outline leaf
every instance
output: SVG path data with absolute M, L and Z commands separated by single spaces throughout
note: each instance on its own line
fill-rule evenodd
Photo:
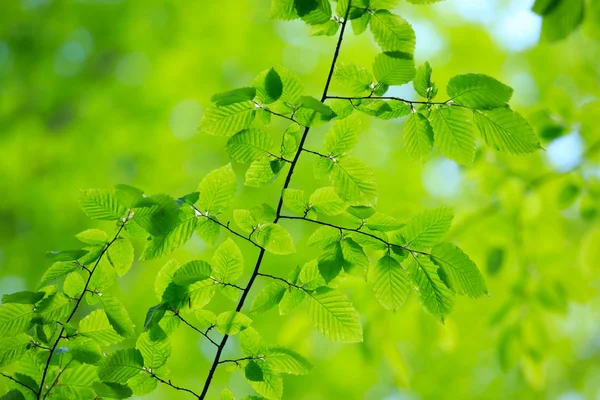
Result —
M 281 97 L 283 93 L 283 83 L 279 75 L 275 69 L 271 68 L 267 73 L 264 82 L 264 86 L 266 94 L 264 102 L 267 104 L 277 101 Z
M 447 93 L 451 98 L 456 103 L 469 108 L 480 110 L 496 108 L 505 106 L 513 95 L 513 89 L 497 80 L 489 76 L 481 74 L 465 74 L 463 75 L 458 75 L 450 79 L 447 86 Z
M 110 382 L 94 382 L 93 387 L 96 395 L 103 399 L 127 399 L 133 395 L 133 391 L 129 386 L 121 384 Z
M 84 363 L 91 364 L 95 364 L 103 357 L 102 350 L 99 344 L 93 340 L 88 338 L 82 337 L 76 337 L 70 339 L 67 344 L 69 352 L 72 356 L 74 360 Z
M 311 208 L 315 210 L 316 212 L 324 215 L 333 216 L 338 215 L 345 211 L 347 207 L 346 203 L 340 198 L 333 187 L 324 187 L 316 190 L 309 198 L 308 202 Z
M 444 208 L 437 208 L 428 210 L 416 215 L 410 219 L 404 228 L 403 233 L 407 246 L 411 249 L 427 249 L 440 242 L 445 234 L 449 230 L 453 217 L 452 209 Z
M 367 218 L 365 222 L 365 226 L 370 229 L 375 230 L 382 232 L 386 232 L 398 230 L 404 226 L 404 224 L 399 222 L 394 218 L 384 214 L 378 212 Z
M 142 355 L 138 349 L 129 348 L 127 349 L 118 350 L 112 354 L 100 361 L 98 365 L 98 377 L 102 380 L 108 382 L 125 383 L 131 378 L 139 373 L 142 369 L 144 365 L 144 360 Z
M 35 310 L 35 320 L 41 319 L 41 322 L 45 324 L 53 323 L 56 321 L 66 317 L 70 314 L 74 306 L 74 305 L 68 297 L 62 293 L 57 293 L 42 300 Z
M 76 238 L 84 243 L 93 245 L 97 245 L 102 246 L 107 244 L 110 240 L 110 239 L 106 232 L 98 229 L 88 229 L 76 235 Z
M 2 295 L 2 303 L 5 304 L 9 303 L 28 304 L 34 304 L 40 301 L 46 294 L 42 292 L 22 291 L 14 293 Z
M 233 311 L 228 311 L 220 314 L 217 318 L 217 330 L 222 333 L 228 335 L 234 335 L 244 330 L 249 327 L 252 322 L 250 318 L 243 314 L 239 312 Z
M 361 342 L 363 338 L 362 332 L 362 328 L 359 315 L 350 302 L 344 295 L 330 288 L 321 288 L 310 294 L 309 300 L 310 310 L 310 316 L 319 331 L 326 337 L 334 341 L 345 342 Z
M 245 375 L 248 381 L 257 393 L 269 400 L 277 400 L 281 399 L 283 391 L 283 383 L 282 379 L 267 363 L 261 362 L 260 364 L 254 361 L 250 361 L 245 368 Z
M 210 302 L 210 301 L 214 296 L 216 292 L 216 288 L 215 284 L 212 280 L 208 279 L 209 280 L 200 281 L 190 285 L 188 294 L 189 298 L 189 307 L 192 311 L 203 307 Z
M 220 399 L 223 400 L 236 400 L 234 395 L 229 389 L 225 388 L 221 393 L 221 395 Z
M 293 240 L 288 231 L 280 225 L 271 223 L 267 223 L 258 227 L 253 236 L 254 239 L 259 246 L 263 247 L 268 251 L 274 254 L 283 255 L 293 253 L 296 251 Z
M 291 189 L 283 189 L 283 203 L 288 209 L 297 214 L 303 215 L 307 212 L 308 208 L 308 203 L 305 194 L 303 190 Z
M 351 238 L 348 237 L 340 242 L 344 263 L 344 268 L 347 273 L 357 273 L 360 277 L 367 271 L 369 264 L 369 260 L 361 246 Z
M 255 329 L 251 327 L 249 327 L 241 332 L 239 337 L 240 347 L 243 352 L 244 353 L 249 356 L 260 356 L 264 355 L 266 348 L 263 340 Z
M 457 162 L 464 165 L 471 165 L 475 156 L 475 140 L 472 122 L 468 111 L 457 107 L 443 106 L 432 109 L 429 119 L 435 136 L 435 141 L 444 155 Z
M 370 72 L 365 68 L 352 63 L 341 63 L 335 67 L 333 78 L 340 84 L 350 90 L 351 94 L 358 95 L 367 93 L 371 90 L 371 86 L 373 82 L 373 78 Z
M 88 189 L 79 191 L 79 204 L 81 208 L 87 216 L 93 219 L 106 220 L 117 220 L 125 216 L 127 211 L 125 207 L 120 204 L 112 191 L 100 189 Z
M 147 331 L 158 325 L 164 317 L 169 307 L 167 303 L 161 303 L 149 308 L 148 312 L 147 312 L 144 324 L 144 331 Z
M 167 336 L 162 329 L 154 328 L 154 329 L 141 333 L 136 342 L 136 347 L 140 352 L 143 358 L 145 367 L 153 369 L 159 368 L 165 364 L 170 356 L 171 352 L 171 344 Z
M 134 259 L 134 250 L 132 245 L 128 238 L 120 237 L 110 245 L 107 250 L 107 257 L 110 263 L 115 269 L 119 276 L 124 276 L 132 266 Z
M 10 336 L 2 337 L 2 340 L 0 340 L 0 367 L 6 366 L 20 359 L 25 353 L 31 342 L 31 338 L 27 335 L 22 333 L 15 336 Z
M 330 177 L 331 184 L 336 190 L 339 196 L 351 205 L 367 205 L 376 203 L 378 195 L 373 171 L 357 158 L 351 156 L 347 156 L 334 162 Z
M 180 264 L 175 259 L 171 259 L 160 269 L 155 280 L 155 292 L 156 296 L 159 300 L 162 299 L 164 291 L 171 282 L 173 282 L 173 277 L 176 271 L 180 268 Z
M 435 84 L 431 81 L 432 73 L 432 69 L 429 63 L 426 62 L 416 70 L 416 74 L 413 81 L 413 86 L 416 92 L 423 98 L 432 99 L 436 97 L 438 91 Z
M 200 193 L 198 207 L 207 217 L 211 214 L 218 214 L 226 210 L 230 205 L 235 195 L 237 187 L 236 182 L 236 178 L 230 163 L 222 167 L 212 171 L 205 176 L 200 183 L 198 189 Z
M 215 103 L 215 105 L 220 107 L 242 102 L 253 100 L 256 94 L 256 89 L 252 87 L 246 87 L 242 88 L 236 89 L 216 94 L 211 97 L 211 101 Z
M 540 144 L 532 128 L 525 119 L 515 112 L 507 108 L 499 108 L 487 111 L 474 112 L 474 120 L 485 142 L 496 149 L 513 154 L 521 154 L 530 153 L 541 148 Z
M 277 177 L 285 165 L 286 163 L 282 160 L 274 158 L 269 156 L 253 161 L 246 173 L 245 178 L 245 186 L 258 187 L 273 182 Z
M 104 294 L 100 299 L 109 322 L 116 332 L 121 336 L 126 338 L 134 336 L 135 327 L 127 311 L 120 301 L 114 296 Z
M 404 128 L 404 142 L 405 148 L 410 157 L 415 161 L 423 163 L 428 159 L 434 142 L 433 131 L 429 122 L 422 114 L 416 112 L 410 114 L 405 123 Z
M 584 0 L 572 0 L 568 1 L 561 1 L 543 17 L 542 36 L 550 42 L 555 42 L 566 38 L 581 25 L 586 14 L 586 4 Z M 594 12 L 592 9 L 590 14 Z
M 433 264 L 429 258 L 421 256 L 416 256 L 411 259 L 408 264 L 409 277 L 417 289 L 416 291 L 420 301 L 426 309 L 434 315 L 439 316 L 443 316 L 449 314 L 453 307 L 454 301 L 452 293 L 440 279 L 438 273 L 438 267 Z
M 390 256 L 386 255 L 379 260 L 375 266 L 372 277 L 373 285 L 375 296 L 384 308 L 395 312 L 404 304 L 408 296 L 409 280 L 406 272 L 398 262 Z
M 306 358 L 291 350 L 283 347 L 268 347 L 266 354 L 266 361 L 273 370 L 279 373 L 283 373 L 295 375 L 304 375 L 309 373 L 314 368 Z
M 74 261 L 79 259 L 89 253 L 89 250 L 80 249 L 82 250 L 71 250 L 53 251 L 49 251 L 45 253 L 45 257 L 50 261 L 54 262 L 63 261 Z
M 261 292 L 257 295 L 252 304 L 250 311 L 250 313 L 255 314 L 260 314 L 265 312 L 278 305 L 282 299 L 286 291 L 286 288 L 283 282 L 272 282 L 263 288 Z
M 334 115 L 331 108 L 315 98 L 310 96 L 302 96 L 300 99 L 302 107 L 310 109 L 315 111 L 321 114 L 326 117 Z
M 340 242 L 338 241 L 327 246 L 322 254 L 318 257 L 318 269 L 320 274 L 327 283 L 329 283 L 339 275 L 344 265 L 344 258 Z
M 39 285 L 40 288 L 45 286 L 54 281 L 65 276 L 79 268 L 76 263 L 70 262 L 56 262 L 45 271 L 43 276 Z
M 411 81 L 415 76 L 416 72 L 414 64 L 414 60 L 412 54 L 394 51 L 392 52 L 385 52 L 378 55 L 374 60 L 373 71 L 375 77 L 378 82 L 390 85 L 402 85 Z
M 298 149 L 301 140 L 302 134 L 299 125 L 295 124 L 289 126 L 284 132 L 282 139 L 281 147 L 281 151 L 282 157 L 290 159 L 294 157 Z
M 255 115 L 255 104 L 251 101 L 245 101 L 220 107 L 212 107 L 206 110 L 200 124 L 200 130 L 209 134 L 220 136 L 230 136 L 240 131 L 249 127 L 254 119 Z
M 173 226 L 165 235 L 157 236 L 152 236 L 151 240 L 147 243 L 142 255 L 140 256 L 140 260 L 151 260 L 169 254 L 173 251 L 187 242 L 191 237 L 196 227 L 198 220 L 194 215 L 190 217 L 182 220 Z
M 103 346 L 111 345 L 122 341 L 123 339 L 113 328 L 104 310 L 94 310 L 87 316 L 80 321 L 78 330 L 80 335 L 91 339 Z
M 450 243 L 438 243 L 431 251 L 431 260 L 440 267 L 440 277 L 447 285 L 451 290 L 458 294 L 465 294 L 473 298 L 479 297 L 488 293 L 483 277 L 474 262 L 458 247 Z
M 216 279 L 225 282 L 233 282 L 240 278 L 243 272 L 244 263 L 242 254 L 239 248 L 231 238 L 228 238 L 218 247 L 213 256 L 212 263 L 213 274 Z
M 220 227 L 218 223 L 214 221 L 218 219 L 214 216 L 210 217 L 200 218 L 197 223 L 196 230 L 197 235 L 207 244 L 211 246 L 215 244 L 218 239 L 220 232 Z
M 251 210 L 238 209 L 233 211 L 233 217 L 235 222 L 241 230 L 245 232 L 252 232 L 258 223 L 252 215 Z
M 210 264 L 204 261 L 200 260 L 195 260 L 187 263 L 178 268 L 173 275 L 173 282 L 178 285 L 189 285 L 198 281 L 209 279 L 211 275 L 212 269 Z
M 314 231 L 314 233 L 310 237 L 307 243 L 308 246 L 318 246 L 324 248 L 331 244 L 341 240 L 341 235 L 338 229 L 331 227 L 327 226 L 323 226 Z
M 334 36 L 340 28 L 340 24 L 334 20 L 329 20 L 323 24 L 311 25 L 311 36 Z
M 349 117 L 335 122 L 324 137 L 324 147 L 327 154 L 336 158 L 341 157 L 351 152 L 357 144 L 360 131 L 360 119 Z
M 228 140 L 226 149 L 229 155 L 235 162 L 246 163 L 270 154 L 269 150 L 273 145 L 272 140 L 270 135 L 264 131 L 259 129 L 245 129 L 235 134 Z
M 299 18 L 295 7 L 294 0 L 272 0 L 270 9 L 269 18 L 274 19 L 287 20 L 291 20 Z
M 295 7 L 298 14 L 302 19 L 305 22 L 310 25 L 321 24 L 330 20 L 332 12 L 331 7 L 328 0 L 294 0 Z
M 148 394 L 155 390 L 158 384 L 158 380 L 149 374 L 142 373 L 135 376 L 128 381 L 127 385 L 132 389 L 134 396 L 143 396 Z
M 410 24 L 400 17 L 385 10 L 379 10 L 372 14 L 370 22 L 370 28 L 375 40 L 384 52 L 393 51 L 397 51 L 412 54 L 414 53 L 416 40 L 414 32 Z
M 85 364 L 81 364 L 73 367 L 66 368 L 60 376 L 60 382 L 54 386 L 51 397 L 62 399 L 93 399 L 96 395 L 92 386 L 93 382 L 97 379 L 96 368 L 95 366 Z

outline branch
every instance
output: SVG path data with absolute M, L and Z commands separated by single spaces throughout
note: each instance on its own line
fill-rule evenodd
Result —
M 308 291 L 303 287 L 292 283 L 283 278 L 271 275 L 270 274 L 258 273 L 258 275 L 267 278 L 280 281 L 285 283 L 286 284 L 291 287 L 294 287 L 300 290 L 302 290 L 308 293 Z
M 240 238 L 252 244 L 257 247 L 262 249 L 262 247 L 252 240 L 229 227 L 229 221 L 226 225 L 217 220 L 205 214 L 201 211 L 194 205 L 191 205 L 191 207 L 194 211 L 196 216 L 199 217 L 203 217 L 209 219 L 215 223 L 219 225 L 230 232 L 231 233 Z
M 238 365 L 240 365 L 241 360 L 242 361 L 253 360 L 264 360 L 264 357 L 260 356 L 249 356 L 251 357 L 246 357 L 238 359 L 230 360 L 225 360 L 219 361 L 219 364 L 230 363 L 234 363 Z
M 36 396 L 38 396 L 38 392 L 34 389 L 24 383 L 23 383 L 9 375 L 0 372 L 0 375 L 22 386 L 28 389 L 33 392 Z
M 108 249 L 119 237 L 125 225 L 129 219 L 126 217 L 121 220 L 121 224 L 117 232 L 113 238 L 105 247 L 96 261 L 88 276 L 88 278 L 85 284 L 84 289 L 79 296 L 73 309 L 65 322 L 68 324 L 75 314 L 84 296 L 87 291 L 93 275 L 101 259 L 106 253 Z M 45 380 L 53 354 L 57 347 L 65 332 L 65 326 L 61 324 L 62 328 L 58 336 L 51 349 L 43 371 L 39 389 L 36 393 L 38 400 L 40 400 L 44 387 Z
M 347 100 L 351 102 L 354 100 L 391 100 L 403 102 L 410 105 L 416 104 L 431 105 L 446 105 L 461 106 L 452 102 L 452 99 L 449 99 L 444 102 L 418 101 L 414 101 L 392 96 L 368 96 L 356 97 L 334 96 L 326 96 L 326 100 L 332 99 L 336 99 Z
M 286 177 L 279 200 L 274 223 L 277 223 L 281 217 L 281 212 L 283 205 L 283 191 L 288 188 L 296 166 L 300 156 L 309 131 L 311 127 L 305 127 L 304 131 Z M 341 29 L 324 89 L 321 98 L 321 103 L 326 100 L 329 88 L 341 47 L 350 9 L 350 3 L 342 23 Z M 223 350 L 228 340 L 229 336 L 225 334 L 218 348 L 204 385 L 200 398 L 200 400 L 204 400 L 206 396 L 220 359 Z M 237 313 L 241 310 L 248 295 L 259 272 L 265 253 L 265 249 L 261 248 L 252 274 L 236 308 Z
M 215 346 L 220 346 L 213 339 L 208 336 L 208 329 L 207 332 L 203 332 L 203 331 L 194 326 L 182 317 L 178 312 L 174 312 L 175 315 L 184 323 L 192 329 L 204 336 L 207 339 Z
M 183 391 L 189 393 L 193 395 L 197 398 L 199 399 L 203 398 L 193 391 L 189 389 L 177 386 L 171 383 L 171 380 L 166 381 L 156 375 L 152 372 L 149 372 L 151 376 L 160 382 L 174 389 L 179 391 Z
M 295 123 L 301 126 L 305 126 L 303 125 L 302 125 L 296 120 L 292 117 L 289 117 L 285 115 L 276 112 L 263 105 L 262 105 L 255 101 L 253 101 L 254 104 L 260 108 L 268 112 L 273 115 L 286 119 Z M 283 160 L 291 163 L 291 161 L 286 160 L 282 158 L 281 159 Z

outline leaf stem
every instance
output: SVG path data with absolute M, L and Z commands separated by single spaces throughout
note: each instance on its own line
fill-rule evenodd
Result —
M 1 372 L 0 371 L 0 375 L 22 386 L 28 389 L 33 392 L 37 397 L 38 393 L 35 389 L 34 389 L 22 382 L 11 376 Z
M 225 224 L 205 214 L 201 211 L 194 205 L 191 205 L 191 207 L 195 212 L 198 217 L 203 217 L 212 221 L 227 230 L 231 233 L 240 238 L 248 242 L 261 249 L 263 248 L 254 241 L 229 227 L 230 223 Z
M 183 391 L 189 393 L 193 395 L 197 398 L 199 399 L 203 398 L 198 395 L 198 394 L 191 390 L 186 388 L 177 386 L 173 384 L 172 385 L 171 379 L 167 381 L 159 377 L 155 374 L 153 372 L 149 372 L 151 376 L 152 377 L 162 383 L 176 390 Z
M 199 333 L 209 340 L 213 345 L 218 347 L 218 343 L 216 342 L 211 338 L 209 337 L 207 332 L 204 332 L 196 327 L 190 323 L 185 319 L 177 312 L 173 312 L 182 322 L 195 331 Z
M 283 278 L 268 274 L 260 273 L 257 275 L 267 278 L 280 281 L 285 283 L 286 284 L 291 287 L 294 287 L 298 289 L 303 291 L 308 292 L 305 288 L 292 283 Z

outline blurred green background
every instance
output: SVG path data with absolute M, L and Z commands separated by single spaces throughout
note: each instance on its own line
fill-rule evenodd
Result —
M 379 210 L 403 220 L 426 207 L 445 205 L 455 208 L 456 218 L 450 237 L 475 260 L 486 277 L 491 297 L 477 300 L 461 298 L 444 325 L 422 310 L 414 297 L 395 316 L 378 305 L 367 282 L 350 282 L 343 287 L 363 317 L 365 340 L 363 344 L 339 345 L 318 335 L 302 308 L 283 318 L 274 311 L 255 319 L 255 326 L 271 343 L 290 346 L 310 358 L 317 368 L 307 376 L 285 378 L 284 399 L 559 399 L 563 400 L 600 399 L 600 250 L 598 145 L 600 108 L 600 1 L 593 1 L 582 27 L 563 42 L 549 43 L 540 38 L 541 19 L 531 12 L 529 0 L 448 0 L 435 5 L 416 7 L 404 2 L 395 10 L 412 24 L 417 34 L 416 63 L 431 62 L 440 89 L 456 73 L 476 72 L 491 75 L 516 88 L 512 106 L 530 119 L 546 150 L 524 157 L 505 156 L 481 146 L 473 167 L 465 168 L 437 155 L 423 166 L 410 161 L 402 146 L 402 121 L 367 121 L 356 155 L 375 169 L 380 192 Z M 77 190 L 126 183 L 154 192 L 180 195 L 193 191 L 206 173 L 229 162 L 222 138 L 200 134 L 196 129 L 212 93 L 250 84 L 256 74 L 278 63 L 301 75 L 309 94 L 320 96 L 335 45 L 335 38 L 312 37 L 303 22 L 270 21 L 268 0 L 234 0 L 183 2 L 160 0 L 4 0 L 0 2 L 0 294 L 34 287 L 49 263 L 43 259 L 45 250 L 76 248 L 75 234 L 94 225 L 110 229 L 110 225 L 89 221 L 77 206 Z M 212 348 L 184 326 L 175 334 L 169 367 L 176 383 L 200 390 L 213 357 Z M 147 308 L 155 304 L 153 280 L 165 260 L 135 264 L 131 273 L 120 281 L 120 296 L 140 331 Z M 308 262 L 312 254 L 304 245 L 312 227 L 286 221 L 301 250 L 294 257 L 267 256 L 264 270 L 282 276 L 298 263 Z M 339 59 L 369 66 L 377 50 L 369 34 L 358 37 L 349 32 Z M 244 165 L 233 165 L 240 180 L 237 207 L 276 202 L 282 179 L 265 189 L 243 187 Z M 241 373 L 217 372 L 210 399 L 228 385 L 237 396 L 253 393 Z M 212 251 L 196 237 L 174 255 L 180 262 L 196 258 L 210 259 Z M 303 156 L 291 187 L 308 189 L 323 185 L 312 178 L 311 158 Z M 162 386 L 149 399 L 189 398 Z M 256 250 L 238 241 L 244 252 L 248 274 L 255 262 Z M 312 129 L 307 148 L 319 147 L 325 128 Z M 411 86 L 392 88 L 391 94 L 416 99 Z M 211 307 L 230 310 L 235 304 L 221 295 Z M 225 350 L 226 358 L 237 357 L 235 340 Z M 286 126 L 278 120 L 270 128 L 275 134 Z M 252 298 L 264 282 L 258 282 Z

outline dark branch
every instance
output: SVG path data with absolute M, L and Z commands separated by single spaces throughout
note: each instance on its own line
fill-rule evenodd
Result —
M 178 312 L 174 312 L 175 315 L 184 323 L 189 327 L 202 335 L 207 339 L 215 346 L 220 346 L 213 339 L 208 336 L 208 329 L 207 332 L 203 332 L 203 331 L 194 326 L 182 317 Z
M 198 217 L 203 217 L 209 219 L 215 223 L 219 225 L 230 232 L 231 233 L 240 238 L 248 242 L 249 242 L 255 246 L 262 249 L 262 247 L 247 237 L 230 228 L 229 223 L 225 224 L 224 224 L 217 220 L 205 214 L 201 211 L 195 206 L 191 204 L 191 207 L 195 212 Z
M 292 287 L 308 292 L 304 287 L 294 284 L 290 282 L 283 278 L 268 274 L 260 273 L 258 273 L 258 276 L 260 276 L 271 279 L 283 282 L 289 286 Z
M 355 97 L 333 96 L 327 96 L 325 100 L 334 99 L 347 100 L 351 102 L 354 100 L 390 100 L 403 102 L 410 105 L 416 104 L 431 105 L 446 105 L 461 106 L 455 103 L 452 103 L 452 98 L 444 102 L 418 101 L 414 101 L 392 96 L 371 96 Z
M 199 399 L 203 398 L 198 395 L 198 394 L 193 391 L 189 389 L 177 386 L 173 384 L 172 385 L 171 379 L 167 381 L 161 378 L 154 374 L 154 373 L 150 372 L 150 375 L 157 380 L 162 383 L 176 390 L 185 392 L 189 393 L 193 395 L 197 398 Z
M 22 386 L 28 389 L 33 392 L 37 397 L 38 393 L 35 389 L 34 389 L 24 383 L 23 383 L 9 375 L 0 372 L 0 375 Z

